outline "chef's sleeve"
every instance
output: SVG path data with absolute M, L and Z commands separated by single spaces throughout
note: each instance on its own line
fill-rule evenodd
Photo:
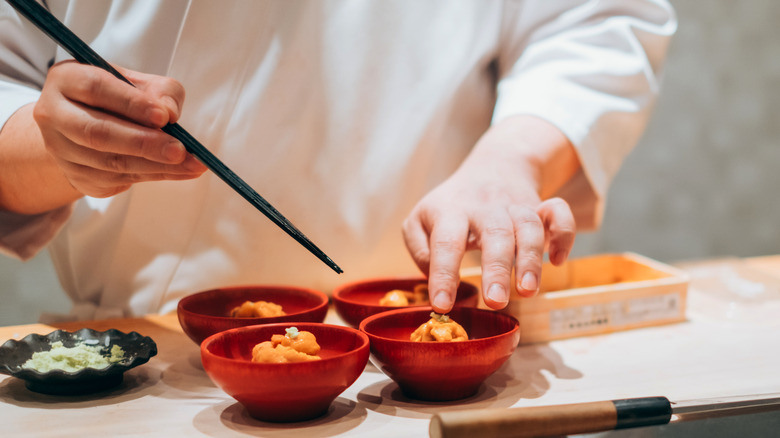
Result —
M 580 230 L 595 229 L 600 223 L 608 187 L 624 159 L 638 141 L 647 124 L 658 93 L 668 46 L 678 24 L 673 8 L 664 0 L 567 1 L 510 1 L 506 1 L 498 62 L 499 78 L 493 124 L 513 115 L 531 115 L 543 119 L 557 127 L 573 143 L 583 168 L 558 194 L 570 203 Z
M 0 130 L 4 126 L 10 117 L 24 105 L 37 101 L 48 70 L 55 56 L 56 46 L 39 30 L 19 15 L 5 2 L 0 2 Z M 24 215 L 0 211 L 0 253 L 23 259 L 29 259 L 48 244 L 69 217 L 71 210 L 71 205 L 44 213 L 35 215 Z

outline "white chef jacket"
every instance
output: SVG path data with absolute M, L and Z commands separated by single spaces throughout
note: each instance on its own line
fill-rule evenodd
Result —
M 72 318 L 103 318 L 172 311 L 181 297 L 200 290 L 240 284 L 293 284 L 328 291 L 340 283 L 370 277 L 419 273 L 405 248 L 400 230 L 402 222 L 419 199 L 454 171 L 489 125 L 517 113 L 538 116 L 557 126 L 575 145 L 584 170 L 561 191 L 575 211 L 580 228 L 598 224 L 609 182 L 642 132 L 658 91 L 665 53 L 677 23 L 672 9 L 664 0 L 566 1 L 261 1 L 226 2 L 174 0 L 112 1 L 48 0 L 49 9 L 109 62 L 139 71 L 174 77 L 188 92 L 179 123 L 270 202 L 346 271 L 342 276 L 334 273 L 210 172 L 195 180 L 140 183 L 123 193 L 104 199 L 86 197 L 69 206 L 33 217 L 0 212 L 0 251 L 25 259 L 47 246 L 64 290 L 74 302 Z M 2 1 L 0 5 L 0 125 L 21 106 L 36 100 L 50 64 L 69 57 Z

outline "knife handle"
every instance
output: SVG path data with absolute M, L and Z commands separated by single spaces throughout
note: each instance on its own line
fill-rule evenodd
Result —
M 665 397 L 645 397 L 639 398 L 560 405 L 517 408 L 443 412 L 435 414 L 431 420 L 429 431 L 431 437 L 453 438 L 478 437 L 482 438 L 505 437 L 530 437 L 563 435 L 589 433 L 617 429 L 665 424 L 670 421 L 672 412 L 670 401 Z

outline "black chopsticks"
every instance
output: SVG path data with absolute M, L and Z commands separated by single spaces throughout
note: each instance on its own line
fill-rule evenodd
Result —
M 161 129 L 180 141 L 190 153 L 198 159 L 225 182 L 278 226 L 336 272 L 343 273 L 342 269 L 269 203 L 192 136 L 178 124 L 169 124 Z M 13 7 L 68 52 L 78 62 L 102 68 L 128 84 L 134 85 L 95 52 L 46 9 L 33 0 L 5 0 Z

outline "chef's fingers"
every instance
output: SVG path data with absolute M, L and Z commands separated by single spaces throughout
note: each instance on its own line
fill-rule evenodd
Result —
M 155 162 L 142 157 L 117 153 L 100 151 L 71 142 L 66 137 L 60 137 L 59 141 L 49 143 L 48 149 L 52 155 L 59 159 L 84 166 L 115 173 L 140 174 L 185 175 L 197 176 L 203 173 L 205 167 L 193 157 L 188 155 L 181 163 L 171 164 Z M 59 135 L 59 133 L 46 134 L 52 137 Z M 147 176 L 138 176 L 143 180 L 148 180 Z
M 198 174 L 204 172 L 206 168 L 186 151 L 182 144 L 158 129 L 148 128 L 80 104 L 63 102 L 49 102 L 41 108 L 36 104 L 35 116 L 44 138 L 47 149 L 53 156 L 82 165 L 122 173 L 151 173 Z M 82 148 L 73 148 L 79 144 Z
M 127 92 L 138 92 L 128 85 L 99 69 L 83 69 L 90 66 L 82 66 L 71 62 L 57 64 L 49 75 L 33 113 L 36 121 L 43 133 L 54 131 L 61 132 L 74 143 L 111 153 L 142 156 L 156 162 L 177 164 L 183 162 L 188 155 L 180 143 L 158 129 L 148 127 L 131 121 L 126 117 L 106 112 L 105 108 L 99 108 L 99 99 L 94 96 L 89 99 L 88 87 L 80 91 L 85 94 L 84 99 L 89 103 L 84 103 L 63 94 L 63 89 L 78 90 L 79 79 L 88 76 L 100 75 L 105 83 L 116 84 L 106 88 L 118 88 Z M 111 92 L 103 98 L 113 103 Z M 47 139 L 47 147 L 58 145 L 48 143 L 52 139 L 50 135 Z M 101 92 L 99 87 L 94 92 L 98 94 Z
M 156 173 L 141 174 L 137 173 L 117 173 L 93 168 L 55 158 L 59 167 L 63 170 L 72 186 L 85 195 L 98 198 L 113 196 L 126 190 L 133 184 L 146 181 L 167 180 L 180 180 L 191 179 L 196 176 L 188 174 Z
M 548 243 L 548 255 L 551 263 L 555 265 L 560 265 L 566 261 L 573 246 L 576 234 L 576 223 L 572 212 L 568 204 L 562 198 L 551 198 L 541 203 L 537 209 L 537 211 L 545 229 L 546 240 Z
M 416 264 L 422 273 L 427 276 L 429 271 L 430 263 L 430 250 L 428 236 L 423 220 L 424 220 L 423 214 L 421 210 L 416 208 L 404 222 L 402 228 L 403 238 L 409 253 Z
M 153 80 L 151 75 L 145 75 L 124 69 L 119 70 L 132 81 L 138 82 L 135 86 L 125 83 L 103 69 L 69 62 L 56 64 L 50 73 L 57 75 L 55 79 L 59 90 L 69 100 L 82 103 L 122 117 L 145 126 L 159 128 L 178 118 L 184 97 L 184 89 L 178 82 L 170 78 L 158 76 Z
M 469 231 L 469 224 L 467 218 L 459 215 L 447 214 L 437 218 L 433 225 L 430 236 L 429 293 L 433 310 L 439 313 L 448 313 L 453 307 L 460 279 L 460 266 L 466 250 L 466 244 Z
M 61 110 L 70 112 L 67 119 L 61 119 L 52 122 L 57 124 L 57 130 L 71 142 L 108 155 L 122 155 L 138 157 L 142 157 L 150 161 L 167 164 L 178 164 L 184 162 L 189 155 L 181 143 L 161 130 L 142 126 L 126 120 L 80 104 L 74 103 Z M 134 171 L 117 166 L 112 161 L 107 168 L 123 171 Z M 42 120 L 48 116 L 36 115 L 36 120 Z M 96 164 L 97 168 L 104 168 Z M 81 163 L 88 165 L 92 163 Z
M 482 281 L 483 298 L 487 306 L 494 309 L 501 309 L 505 307 L 509 300 L 511 277 L 515 255 L 515 234 L 512 221 L 504 208 L 491 211 L 486 211 L 475 224 L 474 233 L 478 235 L 481 249 Z
M 168 112 L 168 118 L 167 123 L 176 123 L 180 117 L 185 97 L 185 90 L 182 84 L 172 78 L 148 74 L 117 67 L 117 69 L 137 87 L 143 89 L 145 93 L 150 95 L 158 99 L 157 103 L 162 104 Z
M 538 291 L 543 259 L 545 234 L 542 222 L 538 214 L 533 210 L 527 207 L 511 206 L 508 209 L 514 225 L 516 250 L 515 259 L 516 289 L 519 294 L 526 297 L 534 296 Z
M 165 164 L 153 162 L 140 157 L 99 152 L 72 142 L 57 131 L 47 131 L 41 130 L 42 134 L 48 150 L 72 185 L 84 195 L 96 197 L 107 197 L 126 190 L 129 184 L 145 181 L 162 180 L 177 180 L 194 178 L 202 174 L 204 167 L 189 155 L 181 164 Z

